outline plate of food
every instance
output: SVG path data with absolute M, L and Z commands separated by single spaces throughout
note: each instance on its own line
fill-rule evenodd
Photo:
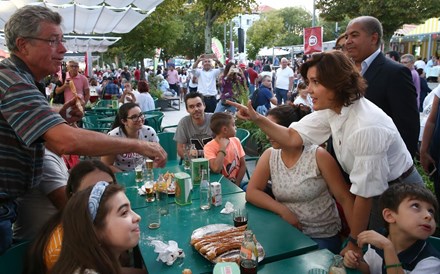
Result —
M 244 232 L 247 226 L 236 227 L 226 224 L 212 224 L 194 230 L 191 236 L 191 245 L 204 257 L 213 263 L 222 262 L 238 262 L 241 245 L 244 237 Z M 258 262 L 262 261 L 265 257 L 265 253 L 263 248 L 259 242 L 257 242 L 258 256 Z

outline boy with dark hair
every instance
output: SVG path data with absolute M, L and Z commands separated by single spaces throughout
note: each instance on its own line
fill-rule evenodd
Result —
M 242 184 L 242 180 L 246 170 L 245 153 L 239 139 L 236 136 L 236 130 L 234 118 L 230 113 L 224 112 L 220 112 L 212 114 L 210 126 L 212 131 L 215 135 L 215 138 L 204 146 L 204 157 L 208 159 L 210 168 L 213 172 L 222 174 L 237 185 L 243 188 L 245 184 Z
M 440 268 L 440 253 L 425 240 L 435 232 L 436 226 L 435 216 L 438 209 L 438 204 L 435 197 L 429 190 L 419 184 L 397 183 L 388 188 L 380 197 L 380 203 L 382 210 L 382 215 L 388 231 L 388 236 L 384 236 L 372 230 L 361 232 L 357 238 L 357 243 L 360 247 L 365 244 L 369 244 L 367 252 L 362 256 L 350 250 L 345 254 L 344 263 L 347 267 L 356 268 L 365 273 L 437 273 Z

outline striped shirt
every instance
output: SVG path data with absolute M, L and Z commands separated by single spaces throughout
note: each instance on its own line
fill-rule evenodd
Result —
M 24 62 L 12 54 L 11 57 L 0 62 L 0 198 L 14 198 L 23 194 L 30 188 L 32 188 L 39 184 L 42 176 L 42 171 L 44 151 L 44 141 L 42 137 L 47 130 L 66 121 L 57 113 L 53 112 L 46 99 L 44 87 L 42 84 L 35 82 L 34 77 Z

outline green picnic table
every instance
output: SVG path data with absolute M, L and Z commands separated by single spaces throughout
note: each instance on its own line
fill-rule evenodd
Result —
M 174 203 L 169 205 L 169 214 L 161 217 L 161 227 L 153 231 L 148 228 L 147 214 L 149 207 L 138 208 L 134 211 L 143 218 L 140 223 L 141 235 L 140 241 L 138 246 L 144 263 L 150 273 L 182 273 L 182 269 L 189 268 L 194 273 L 212 273 L 214 264 L 203 257 L 190 245 L 191 234 L 195 229 L 213 224 L 226 224 L 233 225 L 232 215 L 219 213 L 227 201 L 231 202 L 236 209 L 245 207 L 248 212 L 248 228 L 252 230 L 265 251 L 265 258 L 259 263 L 262 265 L 300 255 L 318 249 L 317 244 L 307 236 L 285 221 L 279 216 L 269 211 L 257 207 L 245 202 L 245 192 L 223 195 L 223 205 L 204 211 L 199 208 L 198 200 L 193 200 L 192 205 L 180 206 Z M 169 266 L 156 260 L 158 254 L 154 252 L 154 247 L 150 242 L 155 239 L 167 242 L 172 239 L 177 242 L 179 247 L 185 252 L 185 258 Z M 274 273 L 288 273 L 283 271 Z M 289 272 L 293 274 L 302 272 Z
M 118 183 L 122 185 L 126 188 L 126 194 L 131 203 L 131 207 L 135 209 L 149 206 L 151 204 L 145 201 L 145 196 L 138 195 L 138 187 L 135 181 L 135 175 L 134 170 L 130 172 L 121 172 L 115 173 L 116 178 Z M 243 192 L 242 189 L 224 177 L 220 174 L 210 173 L 210 181 L 213 182 L 217 181 L 221 183 L 222 189 L 222 194 L 225 195 L 235 193 Z M 156 179 L 161 174 L 168 172 L 174 173 L 181 172 L 185 172 L 191 175 L 189 171 L 184 170 L 183 165 L 179 165 L 178 159 L 173 161 L 168 161 L 167 165 L 163 168 L 154 168 L 154 175 Z M 199 186 L 194 186 L 192 196 L 192 200 L 197 200 L 200 198 L 199 191 Z M 174 202 L 174 196 L 169 194 L 169 199 L 170 203 Z

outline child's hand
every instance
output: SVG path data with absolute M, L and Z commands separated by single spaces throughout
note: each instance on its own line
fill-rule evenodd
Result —
M 225 149 L 226 149 L 226 148 L 229 143 L 230 142 L 228 138 L 220 138 L 219 140 L 220 148 Z
M 359 234 L 357 238 L 358 245 L 361 247 L 365 244 L 370 244 L 374 246 L 383 250 L 386 246 L 392 245 L 391 241 L 387 238 L 373 230 L 367 230 L 369 231 L 364 231 Z
M 357 253 L 352 250 L 348 250 L 345 254 L 344 259 L 344 265 L 349 268 L 358 268 L 360 264 L 361 256 L 363 256 Z

